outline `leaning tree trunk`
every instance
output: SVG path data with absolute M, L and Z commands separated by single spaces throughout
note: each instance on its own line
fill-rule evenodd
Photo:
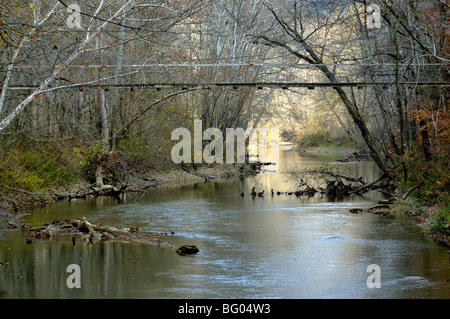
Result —
M 339 83 L 334 75 L 312 48 L 300 34 L 289 26 L 282 18 L 277 15 L 273 9 L 269 7 L 269 9 L 273 14 L 278 22 L 283 28 L 292 38 L 295 41 L 302 45 L 303 47 L 310 56 L 307 56 L 294 49 L 284 42 L 277 39 L 271 39 L 264 35 L 259 35 L 258 37 L 270 43 L 270 44 L 285 48 L 290 53 L 316 67 L 329 79 L 331 83 Z M 359 129 L 362 137 L 369 148 L 371 156 L 379 168 L 386 174 L 390 171 L 387 164 L 383 159 L 383 157 L 377 147 L 377 144 L 375 140 L 367 126 L 365 121 L 359 111 L 356 104 L 352 103 L 342 88 L 338 86 L 334 87 L 352 119 Z

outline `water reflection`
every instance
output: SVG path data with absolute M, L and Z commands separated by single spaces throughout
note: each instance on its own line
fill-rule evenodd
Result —
M 321 165 L 335 161 L 335 156 L 303 156 L 293 150 L 281 153 L 280 171 L 276 174 L 261 175 L 243 180 L 201 183 L 194 186 L 175 189 L 157 188 L 135 203 L 132 198 L 119 205 L 113 199 L 80 200 L 69 203 L 64 202 L 34 211 L 24 222 L 38 224 L 58 218 L 79 218 L 84 215 L 90 220 L 104 224 L 136 226 L 142 231 L 174 232 L 175 236 L 167 236 L 167 240 L 181 244 L 196 244 L 201 252 L 194 256 L 181 257 L 169 250 L 122 242 L 97 243 L 93 245 L 78 242 L 75 246 L 63 238 L 26 245 L 22 233 L 8 230 L 6 240 L 0 241 L 0 260 L 8 264 L 0 266 L 0 293 L 3 298 L 276 298 L 450 298 L 449 287 L 445 280 L 450 274 L 447 249 L 423 237 L 414 222 L 400 217 L 385 217 L 368 214 L 349 214 L 348 208 L 371 206 L 380 196 L 375 192 L 332 201 L 320 196 L 298 198 L 285 195 L 252 199 L 248 194 L 253 186 L 262 189 L 288 190 L 296 187 L 283 173 L 286 169 Z M 366 181 L 377 178 L 379 173 L 372 162 L 348 163 L 348 171 L 356 177 L 363 176 Z M 66 285 L 67 276 L 66 267 L 74 263 L 80 265 L 82 273 L 82 289 L 69 289 Z M 367 266 L 374 263 L 381 267 L 382 289 L 370 289 L 366 287 Z M 247 195 L 242 198 L 239 194 L 243 191 Z

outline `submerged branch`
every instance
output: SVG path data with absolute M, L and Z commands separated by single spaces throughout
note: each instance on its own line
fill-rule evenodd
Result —
M 312 194 L 311 190 L 315 191 L 313 193 L 319 192 L 331 196 L 343 195 L 360 194 L 382 186 L 376 186 L 374 185 L 385 179 L 385 174 L 378 179 L 368 184 L 363 180 L 363 177 L 356 178 L 344 175 L 342 173 L 340 168 L 335 168 L 326 166 L 312 169 L 306 169 L 299 171 L 293 171 L 287 172 L 290 176 L 290 178 L 299 182 L 299 188 L 305 187 L 309 194 Z M 316 186 L 318 190 L 311 186 L 312 184 L 319 185 L 324 185 L 324 187 Z

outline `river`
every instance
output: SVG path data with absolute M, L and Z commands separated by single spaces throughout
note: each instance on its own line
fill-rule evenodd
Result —
M 15 230 L 4 231 L 0 242 L 0 298 L 264 298 L 450 298 L 450 276 L 449 249 L 425 237 L 416 222 L 405 217 L 349 213 L 350 208 L 366 208 L 375 204 L 380 197 L 378 192 L 332 200 L 319 195 L 309 198 L 284 195 L 270 196 L 270 189 L 277 191 L 295 190 L 296 183 L 288 179 L 287 170 L 328 165 L 341 165 L 349 175 L 369 181 L 379 176 L 379 172 L 373 162 L 366 161 L 338 164 L 338 155 L 309 155 L 293 150 L 283 150 L 280 154 L 280 166 L 277 173 L 229 181 L 210 181 L 186 187 L 172 188 L 159 187 L 140 198 L 132 197 L 119 204 L 115 199 L 107 198 L 57 203 L 47 207 L 36 209 L 22 220 L 28 224 L 40 224 L 58 219 L 87 217 L 93 224 L 138 226 L 140 231 L 154 231 L 169 234 L 162 239 L 170 242 L 195 245 L 201 250 L 197 255 L 181 256 L 167 249 L 126 242 L 98 242 L 93 245 L 78 241 L 74 247 L 71 241 L 59 239 L 37 241 L 26 245 L 22 232 Z M 68 289 L 66 282 L 69 275 L 66 268 L 71 264 L 79 265 L 81 273 L 81 288 Z M 374 264 L 379 266 L 381 288 L 369 288 L 367 267 Z M 249 195 L 252 186 L 265 191 L 265 196 L 253 198 Z

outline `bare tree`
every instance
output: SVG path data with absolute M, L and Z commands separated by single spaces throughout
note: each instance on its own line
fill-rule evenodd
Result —
M 417 8 L 422 5 L 417 1 L 380 1 L 382 23 L 387 25 L 388 31 L 369 30 L 366 26 L 366 6 L 354 3 L 330 0 L 312 1 L 294 1 L 252 1 L 255 7 L 250 18 L 243 11 L 233 16 L 240 26 L 254 42 L 271 48 L 272 52 L 287 55 L 309 65 L 317 71 L 313 77 L 318 81 L 326 81 L 332 83 L 365 80 L 391 83 L 390 88 L 358 91 L 337 86 L 333 88 L 370 151 L 372 157 L 381 170 L 387 174 L 403 157 L 406 151 L 407 137 L 411 141 L 413 134 L 405 110 L 411 108 L 410 92 L 399 86 L 402 81 L 418 81 L 418 75 L 411 72 L 407 65 L 420 63 L 424 56 L 443 65 L 447 63 L 447 57 L 442 49 L 442 28 L 438 28 L 435 34 L 421 32 L 417 26 L 425 27 L 424 17 L 419 17 Z M 436 11 L 431 21 L 437 22 L 445 17 L 442 2 L 430 1 L 426 4 L 430 7 L 441 6 L 440 16 Z M 354 62 L 354 68 L 347 70 L 339 66 L 344 63 Z M 256 25 L 253 21 L 264 21 L 263 25 Z M 439 95 L 441 101 L 445 100 L 441 91 Z M 394 153 L 387 147 L 389 143 L 392 147 Z
M 84 121 L 95 122 L 97 117 L 100 124 L 100 140 L 107 144 L 114 129 L 118 129 L 124 124 L 123 111 L 115 105 L 121 103 L 118 91 L 112 96 L 104 89 L 99 89 L 96 97 L 83 88 L 86 86 L 120 84 L 126 81 L 134 83 L 147 80 L 147 76 L 155 78 L 154 73 L 145 72 L 155 54 L 167 56 L 167 52 L 156 53 L 166 38 L 177 36 L 171 29 L 201 7 L 192 2 L 124 1 L 100 1 L 96 7 L 88 1 L 80 2 L 79 11 L 69 11 L 69 5 L 64 1 L 55 1 L 47 10 L 48 4 L 35 1 L 29 11 L 33 14 L 31 28 L 22 38 L 17 40 L 11 60 L 7 63 L 0 100 L 0 108 L 6 116 L 0 118 L 0 132 L 4 132 L 6 128 L 14 122 L 27 106 L 32 105 L 32 127 L 42 126 L 44 114 L 54 123 L 47 127 L 54 127 L 56 118 L 64 118 L 61 123 L 68 129 L 72 131 L 80 130 Z M 17 103 L 15 107 L 3 108 L 12 82 L 38 87 L 20 101 L 17 95 L 10 99 L 10 103 Z M 75 27 L 65 24 L 69 14 L 78 14 L 83 23 Z M 43 52 L 34 58 L 26 59 L 39 51 Z M 61 112 L 54 112 L 58 104 L 61 108 Z M 124 64 L 124 58 L 133 62 Z M 86 133 L 91 130 L 87 127 L 82 133 Z M 73 118 L 74 123 L 69 123 L 68 118 Z M 117 55 L 117 47 L 122 54 Z M 41 112 L 35 112 L 39 106 Z M 72 93 L 79 89 L 79 94 Z M 48 14 L 42 14 L 46 9 Z M 74 97 L 78 100 L 75 104 Z

